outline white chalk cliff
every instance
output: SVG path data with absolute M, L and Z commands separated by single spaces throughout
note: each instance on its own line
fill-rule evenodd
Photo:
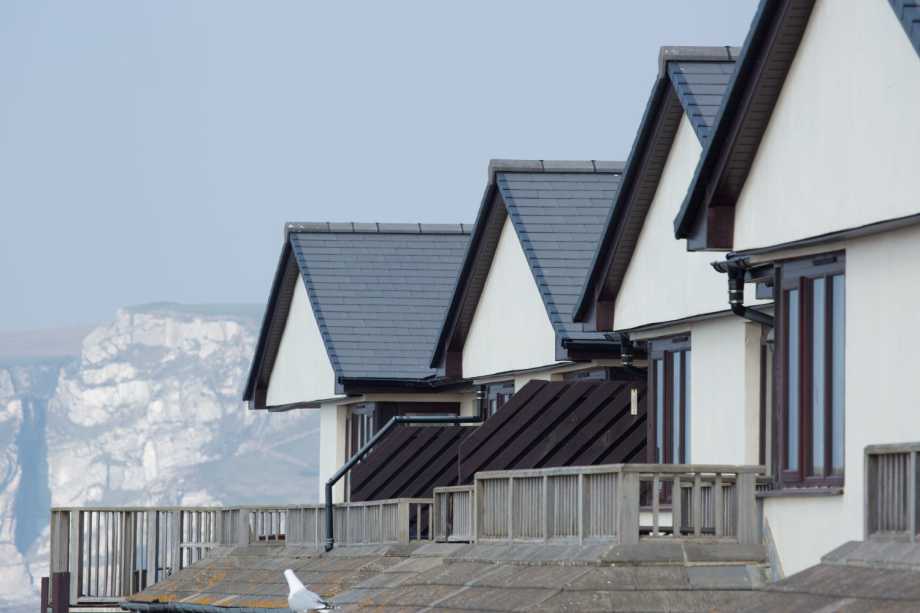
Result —
M 260 309 L 247 307 L 193 307 L 163 304 L 119 310 L 113 323 L 96 328 L 85 338 L 80 358 L 0 362 L 0 611 L 35 610 L 40 577 L 47 575 L 49 506 L 112 505 L 186 505 L 313 501 L 318 457 L 318 418 L 311 410 L 276 414 L 248 411 L 239 396 L 253 351 Z

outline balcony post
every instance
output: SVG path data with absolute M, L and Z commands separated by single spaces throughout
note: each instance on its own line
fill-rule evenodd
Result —
M 49 577 L 42 577 L 40 585 L 40 613 L 48 613 L 50 594 L 50 581 Z
M 618 485 L 616 494 L 617 514 L 617 537 L 619 544 L 637 544 L 639 540 L 639 477 L 638 473 L 621 470 L 618 474 Z
M 910 542 L 916 542 L 917 538 L 917 530 L 916 503 L 917 494 L 916 487 L 918 452 L 914 451 L 909 451 L 908 470 L 907 499 L 908 522 L 907 522 L 910 535 Z
M 67 572 L 52 573 L 51 580 L 52 613 L 68 613 L 70 608 L 69 597 L 71 590 L 71 574 Z
M 397 503 L 398 533 L 398 542 L 401 544 L 408 544 L 410 541 L 410 504 L 406 501 L 401 500 Z
M 83 511 L 75 510 L 70 512 L 68 550 L 68 572 L 64 574 L 70 583 L 69 592 L 70 602 L 76 603 L 80 593 L 80 579 L 83 562 L 82 558 L 83 548 Z M 54 591 L 54 599 L 63 594 L 60 587 L 58 591 Z
M 159 562 L 158 557 L 160 549 L 159 539 L 160 533 L 158 523 L 158 512 L 155 510 L 149 510 L 145 513 L 147 526 L 145 532 L 146 544 L 146 575 L 142 577 L 141 584 L 141 590 L 157 582 L 158 578 L 158 568 Z
M 250 545 L 250 517 L 251 513 L 249 509 L 245 508 L 239 508 L 239 522 L 237 527 L 236 544 L 239 545 Z
M 755 494 L 756 474 L 745 472 L 737 474 L 737 489 L 738 504 L 737 539 L 740 544 L 760 544 L 761 540 L 758 527 L 757 508 Z

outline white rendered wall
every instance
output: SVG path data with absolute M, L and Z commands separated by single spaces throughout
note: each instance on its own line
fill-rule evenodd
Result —
M 492 264 L 463 349 L 462 374 L 467 378 L 546 365 L 555 363 L 555 335 L 537 286 L 510 218 L 507 218 L 503 226 Z
M 760 327 L 734 315 L 728 315 L 714 319 L 695 323 L 691 326 L 691 417 L 691 462 L 699 464 L 757 464 L 759 448 Z
M 289 313 L 274 366 L 271 373 L 267 391 L 266 404 L 271 406 L 326 399 L 335 396 L 335 375 L 323 342 L 318 325 L 311 307 L 302 278 L 298 275 Z
M 917 196 L 917 147 L 920 142 L 920 60 L 887 0 L 818 0 L 738 203 L 735 214 L 734 249 L 741 250 L 775 244 L 920 212 L 920 200 Z
M 319 501 L 325 501 L 325 482 L 344 464 L 346 457 L 346 428 L 347 406 L 331 402 L 322 404 L 320 410 L 319 467 Z M 344 500 L 344 487 L 345 479 L 343 478 L 336 485 L 333 493 L 335 502 L 340 502 Z
M 724 276 L 712 269 L 710 263 L 717 258 L 711 253 L 699 252 L 687 252 L 685 242 L 674 240 L 673 221 L 681 205 L 694 172 L 701 152 L 701 146 L 692 126 L 684 114 L 679 127 L 654 198 L 648 213 L 615 303 L 614 316 L 614 329 L 621 330 L 647 324 L 669 321 L 692 315 L 714 312 L 727 309 L 727 282 Z
M 794 573 L 818 562 L 820 556 L 846 541 L 863 538 L 864 448 L 871 444 L 920 441 L 920 405 L 914 384 L 920 362 L 920 329 L 917 325 L 917 305 L 920 301 L 920 275 L 916 266 L 920 259 L 920 226 L 842 243 L 846 253 L 846 313 L 845 482 L 843 495 L 824 499 L 808 498 L 768 499 L 764 507 L 786 575 Z

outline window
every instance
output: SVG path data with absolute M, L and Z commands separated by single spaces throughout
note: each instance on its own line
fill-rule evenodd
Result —
M 376 431 L 375 416 L 376 413 L 374 403 L 358 405 L 351 408 L 351 415 L 349 420 L 351 449 L 349 451 L 349 455 L 356 453 L 369 441 Z
M 492 383 L 481 386 L 480 391 L 480 413 L 483 419 L 490 417 L 496 413 L 514 394 L 514 385 L 513 381 L 505 381 L 503 382 Z
M 691 413 L 690 392 L 691 358 L 689 336 L 650 341 L 650 367 L 649 372 L 653 411 L 651 416 L 649 438 L 650 460 L 659 463 L 689 463 L 691 455 Z
M 563 374 L 563 380 L 567 381 L 584 380 L 609 380 L 610 378 L 607 368 L 596 368 L 594 369 L 582 370 L 567 372 Z
M 777 335 L 781 343 L 777 363 L 780 375 L 777 381 L 778 417 L 780 440 L 779 457 L 782 461 L 781 483 L 801 486 L 842 484 L 844 472 L 844 434 L 845 282 L 843 254 L 833 254 L 783 263 L 780 268 L 782 281 L 781 320 Z

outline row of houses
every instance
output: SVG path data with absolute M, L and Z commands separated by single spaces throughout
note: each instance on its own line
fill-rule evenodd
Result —
M 288 223 L 245 396 L 253 410 L 314 409 L 321 413 L 320 482 L 325 482 L 394 416 L 476 416 L 505 450 L 502 468 L 631 461 L 683 464 L 765 464 L 770 484 L 761 491 L 765 535 L 784 574 L 798 572 L 844 541 L 863 538 L 866 446 L 920 440 L 913 377 L 918 365 L 916 299 L 920 293 L 920 200 L 917 189 L 920 136 L 920 20 L 916 3 L 903 0 L 763 0 L 743 47 L 663 47 L 656 79 L 627 161 L 492 160 L 475 224 Z M 336 484 L 336 500 L 422 494 L 462 479 L 453 463 L 463 442 L 439 431 L 386 447 L 383 441 L 367 456 L 360 479 L 353 474 Z M 501 418 L 504 404 L 534 381 L 555 383 L 554 398 L 570 393 L 569 412 L 541 422 L 532 411 Z M 430 467 L 442 457 L 454 458 L 442 472 L 393 484 L 395 472 L 415 475 L 412 458 Z M 617 384 L 597 402 L 570 390 L 592 380 Z

